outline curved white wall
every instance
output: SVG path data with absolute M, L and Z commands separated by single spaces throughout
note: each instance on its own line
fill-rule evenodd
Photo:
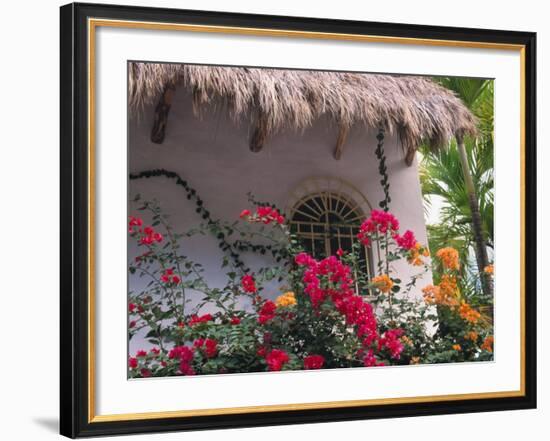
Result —
M 209 106 L 202 109 L 200 119 L 193 114 L 190 94 L 180 88 L 176 93 L 169 116 L 165 142 L 159 145 L 150 142 L 150 134 L 153 118 L 153 106 L 129 122 L 130 173 L 159 167 L 177 172 L 195 188 L 213 217 L 230 221 L 237 220 L 241 209 L 249 207 L 246 193 L 252 191 L 259 200 L 273 202 L 280 207 L 286 207 L 292 190 L 305 178 L 315 176 L 332 176 L 341 177 L 361 191 L 375 209 L 383 196 L 374 150 L 376 146 L 376 131 L 362 126 L 354 127 L 350 132 L 341 160 L 335 160 L 332 155 L 337 136 L 337 127 L 324 119 L 302 132 L 289 131 L 277 134 L 270 138 L 261 152 L 253 153 L 248 149 L 249 129 L 248 121 L 234 122 L 222 106 Z M 421 194 L 416 163 L 409 167 L 405 165 L 398 137 L 387 134 L 385 144 L 392 202 L 390 208 L 400 221 L 402 230 L 412 229 L 421 243 L 427 243 Z M 175 185 L 174 181 L 159 177 L 130 181 L 130 199 L 138 192 L 145 199 L 157 198 L 165 212 L 171 215 L 172 224 L 181 231 L 198 224 L 202 220 L 195 212 L 195 205 L 187 200 L 183 189 Z M 213 285 L 223 286 L 226 272 L 220 268 L 222 254 L 214 238 L 202 236 L 186 240 L 183 253 L 203 264 Z M 399 261 L 393 267 L 404 282 L 419 270 Z M 280 292 L 277 286 L 267 287 L 265 294 L 270 297 L 276 297 Z M 419 284 L 414 295 L 420 295 L 420 288 L 431 281 L 431 274 L 427 274 Z M 134 277 L 130 279 L 130 289 L 137 289 L 142 281 Z M 129 255 L 130 260 L 141 251 L 130 244 Z M 136 337 L 131 344 L 131 351 L 142 343 Z M 130 205 L 128 214 L 135 214 L 135 207 Z

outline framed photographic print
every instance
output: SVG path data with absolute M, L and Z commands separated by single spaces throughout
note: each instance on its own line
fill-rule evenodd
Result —
M 535 39 L 533 33 L 71 3 L 61 8 L 61 434 L 71 437 L 534 408 L 536 404 Z

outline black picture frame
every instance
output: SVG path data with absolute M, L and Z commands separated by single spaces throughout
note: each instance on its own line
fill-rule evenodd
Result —
M 60 252 L 60 316 L 60 434 L 71 437 L 242 427 L 428 415 L 536 408 L 536 402 L 536 154 L 536 33 L 524 32 L 321 19 L 212 12 L 202 11 L 73 3 L 60 8 L 60 90 L 60 178 L 61 182 L 60 229 L 61 233 Z M 447 41 L 476 42 L 520 45 L 524 47 L 525 147 L 525 162 L 524 285 L 525 293 L 524 396 L 426 402 L 320 409 L 277 411 L 189 417 L 164 417 L 155 419 L 106 421 L 90 421 L 88 388 L 89 332 L 88 307 L 88 158 L 87 21 L 89 17 L 109 19 L 255 28 L 343 34 L 372 35 Z

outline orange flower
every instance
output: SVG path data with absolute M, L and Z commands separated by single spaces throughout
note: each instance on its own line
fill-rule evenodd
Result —
M 453 350 L 457 351 L 461 351 L 462 348 L 461 347 L 459 344 L 454 344 L 452 347 Z
M 487 265 L 484 269 L 484 271 L 486 274 L 493 275 L 494 273 L 494 266 L 493 264 L 489 264 L 491 265 Z
M 465 320 L 473 324 L 477 323 L 477 322 L 481 316 L 481 314 L 470 306 L 470 305 L 464 302 L 462 302 L 462 303 L 459 310 L 460 317 Z
M 428 285 L 422 289 L 424 299 L 427 304 L 438 304 L 441 296 L 440 289 L 438 286 L 430 285 Z
M 412 356 L 414 357 L 411 357 L 410 364 L 419 364 L 420 362 L 420 357 L 416 356 Z
M 446 301 L 447 306 L 456 306 L 458 302 L 457 303 L 457 299 L 460 293 L 459 289 L 457 285 L 457 280 L 455 276 L 444 274 L 441 278 L 440 284 L 439 285 L 442 297 L 447 300 Z
M 439 286 L 429 285 L 422 289 L 424 295 L 424 299 L 427 304 L 434 304 L 442 306 L 447 306 L 453 308 L 458 306 L 458 302 L 459 290 L 457 286 L 456 277 L 449 275 L 443 275 Z
M 478 336 L 477 332 L 473 331 L 469 331 L 469 332 L 465 334 L 464 339 L 469 340 L 473 341 L 471 342 L 476 342 L 478 338 Z
M 481 349 L 489 352 L 493 352 L 494 338 L 493 336 L 489 336 L 485 338 L 481 346 Z
M 410 338 L 405 335 L 403 335 L 400 339 L 402 343 L 407 345 L 409 346 L 413 346 L 413 342 Z
M 295 296 L 293 292 L 286 292 L 276 298 L 275 303 L 278 308 L 283 307 L 290 307 L 296 305 L 297 302 Z
M 384 293 L 389 293 L 392 288 L 394 284 L 394 283 L 391 279 L 387 274 L 382 274 L 382 275 L 374 277 L 372 280 L 372 282 L 378 290 L 379 290 Z
M 421 256 L 428 257 L 429 255 L 429 250 L 421 245 L 418 241 L 415 245 L 409 252 L 409 256 L 407 257 L 407 261 L 411 264 L 415 266 L 420 266 L 424 264 L 424 262 L 421 258 Z
M 460 270 L 459 256 L 458 251 L 451 247 L 447 247 L 441 249 L 437 251 L 436 256 L 441 260 L 444 267 L 450 270 Z

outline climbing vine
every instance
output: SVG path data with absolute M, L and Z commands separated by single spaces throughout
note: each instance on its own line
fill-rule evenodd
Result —
M 163 177 L 174 180 L 177 185 L 183 188 L 186 193 L 187 200 L 195 202 L 195 211 L 206 223 L 210 231 L 218 241 L 219 248 L 233 260 L 235 267 L 248 274 L 249 270 L 241 258 L 240 253 L 245 252 L 251 252 L 258 253 L 262 255 L 271 254 L 278 263 L 286 256 L 285 250 L 270 245 L 256 244 L 246 240 L 240 239 L 230 242 L 227 238 L 232 235 L 234 231 L 229 227 L 222 227 L 220 221 L 212 217 L 210 212 L 205 206 L 204 202 L 194 188 L 189 185 L 188 181 L 183 179 L 178 173 L 162 169 L 152 169 L 129 175 L 129 180 L 147 179 L 157 177 Z M 269 206 L 273 208 L 277 208 L 273 203 L 266 203 L 256 200 L 253 195 L 249 192 L 248 197 L 249 202 L 256 206 Z
M 381 177 L 380 183 L 383 189 L 384 195 L 384 199 L 378 203 L 379 205 L 386 213 L 389 209 L 389 205 L 391 202 L 391 198 L 389 192 L 390 185 L 389 178 L 387 173 L 386 158 L 384 150 L 384 129 L 380 128 L 378 133 L 376 137 L 377 141 L 377 146 L 375 152 L 377 158 L 379 162 L 378 170 Z

